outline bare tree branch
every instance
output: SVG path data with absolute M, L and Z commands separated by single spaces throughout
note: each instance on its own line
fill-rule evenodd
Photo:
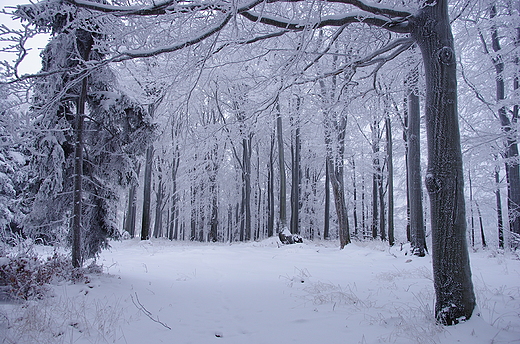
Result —
M 411 13 L 403 10 L 399 10 L 381 7 L 373 5 L 370 5 L 362 1 L 356 0 L 325 0 L 326 2 L 333 3 L 340 3 L 345 4 L 352 5 L 364 11 L 377 15 L 383 15 L 391 17 L 408 17 L 412 15 Z M 283 2 L 301 2 L 306 0 L 267 0 L 268 3 Z
M 166 328 L 170 330 L 172 329 L 171 327 L 164 323 L 160 321 L 158 317 L 156 318 L 158 319 L 153 318 L 153 314 L 144 307 L 141 303 L 138 297 L 137 292 L 135 292 L 135 301 L 133 295 L 130 295 L 132 301 L 136 307 L 137 308 L 142 311 L 145 315 L 153 321 L 160 324 Z
M 349 14 L 341 17 L 335 16 L 325 16 L 320 20 L 310 23 L 298 22 L 292 23 L 281 18 L 266 16 L 247 11 L 240 12 L 238 13 L 251 21 L 258 22 L 268 25 L 294 31 L 302 31 L 309 28 L 315 29 L 330 26 L 341 26 L 352 23 L 363 23 L 384 28 L 390 31 L 398 33 L 408 33 L 409 31 L 408 22 L 406 18 L 393 19 L 389 19 L 382 17 L 369 17 L 362 15 L 353 15 Z

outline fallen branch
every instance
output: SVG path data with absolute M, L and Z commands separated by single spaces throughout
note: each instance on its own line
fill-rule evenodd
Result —
M 160 324 L 170 330 L 172 330 L 172 328 L 159 320 L 158 316 L 157 319 L 153 318 L 153 314 L 144 307 L 140 301 L 138 297 L 137 292 L 135 292 L 135 300 L 132 294 L 131 296 L 130 294 L 133 304 L 140 310 L 148 317 L 153 321 Z

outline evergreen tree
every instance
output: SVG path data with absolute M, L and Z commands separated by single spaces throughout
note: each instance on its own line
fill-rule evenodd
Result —
M 146 112 L 139 104 L 117 91 L 114 73 L 107 67 L 75 74 L 75 68 L 84 67 L 92 60 L 100 60 L 104 57 L 101 48 L 105 36 L 99 32 L 100 23 L 86 11 L 66 12 L 66 5 L 58 8 L 47 2 L 37 4 L 24 6 L 19 9 L 25 13 L 25 18 L 51 31 L 52 37 L 42 54 L 42 72 L 64 70 L 41 79 L 36 84 L 32 108 L 35 124 L 34 150 L 39 153 L 33 157 L 32 165 L 37 169 L 38 178 L 34 201 L 24 229 L 27 234 L 42 238 L 47 242 L 59 241 L 68 230 L 73 212 L 72 190 L 75 171 L 74 167 L 76 127 L 76 112 L 78 108 L 82 81 L 86 78 L 86 101 L 87 109 L 84 113 L 83 144 L 81 151 L 84 158 L 82 166 L 83 183 L 82 211 L 80 260 L 95 256 L 101 248 L 107 246 L 107 238 L 119 236 L 115 219 L 119 187 L 136 182 L 134 172 L 135 160 L 151 140 L 153 129 Z

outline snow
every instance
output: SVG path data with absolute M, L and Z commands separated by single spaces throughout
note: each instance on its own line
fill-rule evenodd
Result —
M 482 251 L 471 253 L 473 277 L 479 307 L 469 321 L 448 328 L 436 324 L 432 315 L 434 299 L 430 256 L 420 258 L 408 255 L 398 247 L 390 249 L 382 242 L 354 243 L 339 251 L 335 242 L 318 241 L 292 245 L 280 245 L 276 238 L 263 241 L 232 245 L 173 242 L 162 240 L 112 242 L 112 250 L 103 252 L 97 263 L 103 263 L 105 274 L 91 276 L 88 284 L 67 283 L 53 287 L 53 297 L 25 304 L 0 304 L 0 341 L 19 343 L 233 343 L 402 343 L 520 343 L 520 263 L 513 254 Z

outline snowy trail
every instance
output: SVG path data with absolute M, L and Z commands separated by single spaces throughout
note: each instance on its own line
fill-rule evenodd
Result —
M 520 343 L 520 261 L 506 258 L 502 255 L 489 258 L 490 252 L 472 254 L 472 268 L 481 316 L 475 316 L 468 322 L 454 327 L 444 328 L 436 325 L 432 317 L 433 295 L 430 258 L 409 257 L 397 248 L 389 250 L 383 243 L 351 244 L 341 251 L 330 243 L 318 242 L 278 247 L 274 238 L 258 243 L 226 245 L 218 244 L 173 243 L 165 240 L 114 242 L 112 250 L 104 252 L 99 261 L 110 275 L 92 276 L 89 285 L 66 284 L 55 287 L 55 298 L 34 304 L 33 317 L 49 318 L 45 324 L 53 329 L 35 333 L 29 338 L 27 330 L 17 343 L 191 343 L 195 344 L 218 343 L 228 344 L 325 343 Z

